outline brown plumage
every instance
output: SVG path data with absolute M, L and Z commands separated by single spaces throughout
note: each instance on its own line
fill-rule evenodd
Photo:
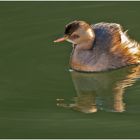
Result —
M 129 38 L 120 25 L 115 23 L 106 23 L 102 22 L 97 24 L 91 25 L 90 25 L 84 21 L 74 21 L 66 25 L 65 32 L 65 37 L 57 40 L 54 42 L 58 42 L 66 40 L 72 43 L 73 43 L 73 49 L 70 60 L 70 65 L 72 69 L 79 71 L 91 72 L 98 71 L 105 71 L 110 69 L 114 69 L 129 65 L 135 64 L 139 64 L 140 62 L 140 46 L 137 42 L 130 39 Z

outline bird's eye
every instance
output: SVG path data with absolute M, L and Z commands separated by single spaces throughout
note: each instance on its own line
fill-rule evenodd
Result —
M 79 35 L 75 34 L 74 33 L 71 37 L 72 39 L 76 39 L 80 37 Z

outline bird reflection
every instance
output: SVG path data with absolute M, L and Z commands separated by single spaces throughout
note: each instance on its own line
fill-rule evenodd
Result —
M 74 103 L 67 104 L 64 99 L 57 99 L 57 106 L 58 106 L 79 111 L 85 113 L 93 113 L 98 111 L 101 110 L 112 112 L 122 112 L 126 110 L 127 108 L 126 104 L 125 104 L 123 99 L 124 97 L 125 91 L 128 87 L 133 85 L 140 76 L 140 66 L 131 66 L 112 71 L 100 73 L 84 73 L 73 71 L 71 71 L 72 80 L 78 97 L 74 97 L 73 102 Z

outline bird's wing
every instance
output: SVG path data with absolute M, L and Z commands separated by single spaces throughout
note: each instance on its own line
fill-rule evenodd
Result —
M 102 22 L 97 24 L 92 25 L 92 27 L 95 33 L 96 39 L 97 42 L 102 46 L 113 46 L 117 44 L 120 44 L 121 42 L 121 33 L 122 31 L 123 33 L 122 28 L 119 24 L 113 23 L 106 23 Z

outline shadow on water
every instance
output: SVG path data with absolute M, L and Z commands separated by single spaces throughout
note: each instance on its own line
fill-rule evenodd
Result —
M 77 95 L 77 97 L 74 97 L 74 103 L 65 103 L 65 99 L 57 99 L 57 106 L 67 108 L 67 109 L 71 109 L 85 113 L 93 113 L 99 111 L 97 110 L 102 110 L 110 112 L 123 112 L 127 110 L 127 106 L 124 102 L 124 97 L 125 91 L 128 87 L 133 86 L 133 85 L 140 76 L 140 66 L 130 66 L 125 68 L 124 68 L 107 72 L 97 73 L 84 73 L 73 71 L 71 71 L 71 75 L 73 82 Z

